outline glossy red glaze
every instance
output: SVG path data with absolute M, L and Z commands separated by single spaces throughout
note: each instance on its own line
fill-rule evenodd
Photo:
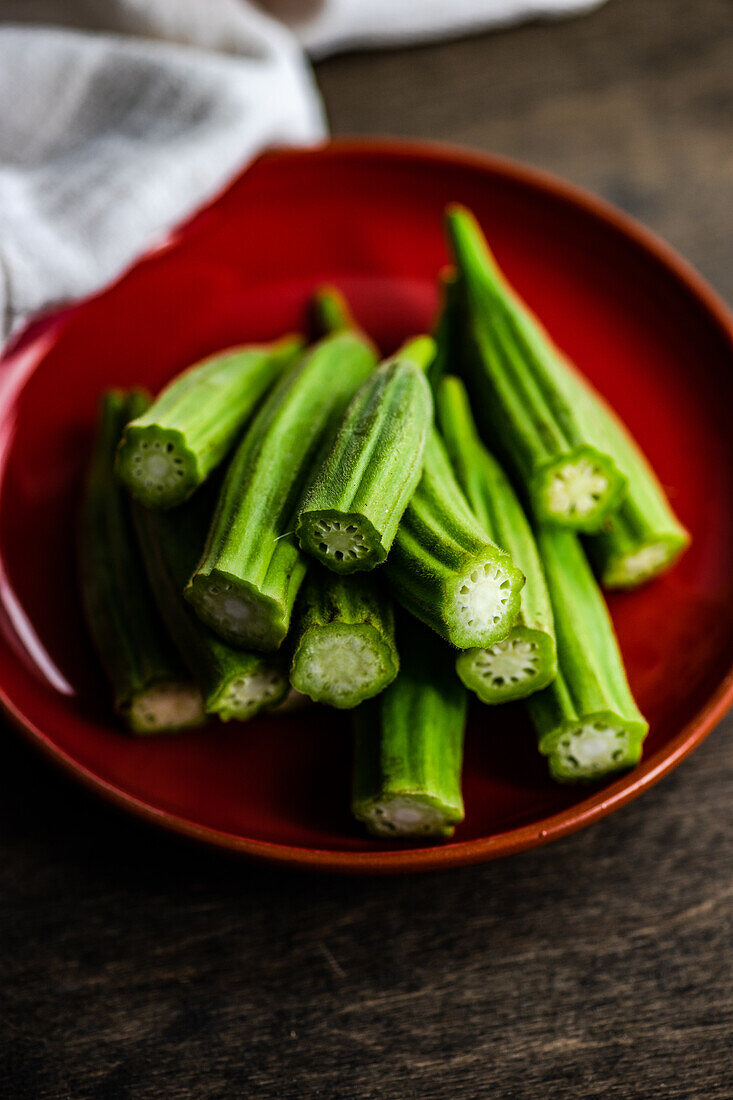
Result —
M 729 424 L 733 395 L 733 324 L 723 305 L 694 271 L 648 232 L 595 198 L 557 180 L 509 162 L 443 148 L 343 141 L 316 150 L 272 153 L 255 162 L 221 197 L 99 295 L 29 327 L 3 356 L 0 374 L 0 694 L 9 713 L 41 748 L 105 797 L 175 830 L 265 859 L 350 872 L 412 870 L 483 860 L 541 843 L 593 821 L 642 791 L 678 763 L 710 730 L 733 699 L 733 446 Z M 520 708 L 474 710 L 468 737 L 465 776 L 466 820 L 451 843 L 430 847 L 388 846 L 366 839 L 348 815 L 348 721 L 328 711 L 219 727 L 159 741 L 132 741 L 110 723 L 106 692 L 82 626 L 74 573 L 74 519 L 95 404 L 104 386 L 143 383 L 155 389 L 190 361 L 232 342 L 269 338 L 303 325 L 307 295 L 321 281 L 334 281 L 345 290 L 359 318 L 389 352 L 404 337 L 429 327 L 436 303 L 435 275 L 446 260 L 441 224 L 443 206 L 457 199 L 475 210 L 506 272 L 563 347 L 619 410 L 644 446 L 694 537 L 693 547 L 672 574 L 635 593 L 615 596 L 611 605 L 634 690 L 652 726 L 640 767 L 600 790 L 558 788 L 549 781 Z

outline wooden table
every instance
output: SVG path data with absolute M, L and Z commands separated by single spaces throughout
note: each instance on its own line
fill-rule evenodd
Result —
M 396 881 L 304 877 L 257 867 L 180 842 L 121 817 L 60 776 L 8 732 L 0 772 L 0 1095 L 8 1100 L 240 1100 L 484 1100 L 544 1100 L 598 1097 L 721 1100 L 733 1097 L 731 906 L 733 899 L 733 724 L 729 719 L 678 771 L 640 799 L 597 825 L 550 847 L 483 867 Z M 587 18 L 408 51 L 337 58 L 317 66 L 334 131 L 445 139 L 516 156 L 589 186 L 651 225 L 687 254 L 730 300 L 733 296 L 733 12 L 728 0 L 615 0 Z

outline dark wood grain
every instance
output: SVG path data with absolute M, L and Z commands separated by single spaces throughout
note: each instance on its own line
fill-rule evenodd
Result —
M 547 848 L 483 867 L 401 880 L 310 878 L 254 866 L 173 839 L 121 817 L 56 773 L 8 730 L 0 773 L 0 1096 L 13 1100 L 227 1100 L 246 1096 L 266 1100 L 436 1100 L 589 1098 L 722 1100 L 733 1097 L 733 811 L 733 723 L 728 719 L 681 768 L 645 796 L 594 827 Z M 453 140 L 521 157 L 590 186 L 641 218 L 679 246 L 728 297 L 733 297 L 733 133 L 733 12 L 727 0 L 615 0 L 588 18 L 416 50 L 338 58 L 318 67 L 335 132 L 378 132 Z

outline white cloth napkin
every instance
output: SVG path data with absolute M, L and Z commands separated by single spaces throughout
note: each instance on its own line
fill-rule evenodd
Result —
M 315 142 L 327 133 L 322 107 L 304 51 L 319 57 L 346 47 L 408 43 L 539 16 L 550 17 L 595 6 L 600 0 L 21 0 L 19 0 L 0 1 L 0 342 L 32 314 L 98 288 L 121 271 L 138 253 L 218 191 L 232 175 L 266 145 Z

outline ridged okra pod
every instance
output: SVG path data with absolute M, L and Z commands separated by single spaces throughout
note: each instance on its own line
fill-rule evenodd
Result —
M 184 501 L 226 456 L 261 399 L 284 369 L 302 350 L 302 340 L 291 335 L 271 344 L 236 347 L 216 353 L 180 374 L 163 390 L 149 408 L 128 425 L 119 448 L 117 463 L 118 475 L 135 497 L 148 507 L 168 508 Z
M 441 270 L 438 279 L 440 305 L 433 332 L 435 344 L 435 355 L 427 370 L 427 377 L 434 395 L 443 376 L 458 371 L 455 360 L 460 348 L 460 326 L 458 276 L 454 268 L 446 267 Z
M 335 572 L 343 574 L 372 569 L 386 559 L 401 518 L 421 476 L 425 443 L 432 425 L 433 405 L 425 370 L 434 357 L 435 345 L 428 336 L 409 341 L 398 353 L 373 372 L 352 400 L 328 454 L 307 483 L 296 527 L 300 547 Z
M 448 838 L 464 817 L 461 778 L 467 693 L 455 674 L 451 651 L 433 634 L 405 617 L 399 624 L 398 637 L 402 665 L 395 681 L 380 695 L 358 708 L 354 717 L 352 780 L 352 811 L 373 836 L 391 838 Z
M 422 477 L 399 526 L 388 561 L 383 568 L 383 575 L 396 598 L 408 611 L 458 648 L 487 647 L 507 636 L 518 614 L 524 577 L 508 555 L 496 545 L 475 517 L 455 478 L 444 445 L 434 428 L 429 435 L 425 451 Z
M 394 618 L 391 600 L 371 578 L 357 577 L 350 578 L 340 577 L 316 566 L 311 570 L 299 595 L 292 632 L 294 648 L 290 675 L 292 686 L 313 700 L 340 708 L 352 708 L 383 690 L 396 676 L 399 664 L 394 635 Z
M 248 428 L 227 472 L 201 560 L 184 592 L 201 619 L 230 643 L 265 653 L 277 649 L 286 635 L 295 599 L 308 565 L 293 536 L 296 505 L 301 496 L 304 479 L 340 423 L 348 403 L 374 367 L 377 358 L 369 341 L 359 333 L 343 332 L 325 338 L 284 373 Z
M 135 538 L 126 493 L 113 476 L 114 456 L 124 425 L 146 407 L 149 398 L 137 391 L 127 393 L 111 390 L 103 395 L 82 504 L 80 534 L 80 579 L 86 623 L 113 692 L 115 709 L 135 734 L 149 734 L 200 725 L 204 720 L 202 699 L 178 657 L 161 622 L 146 579 Z
M 510 468 L 531 502 L 538 519 L 586 532 L 598 532 L 607 517 L 618 508 L 626 490 L 626 478 L 604 447 L 604 441 L 592 403 L 575 403 L 565 361 L 535 316 L 508 285 L 489 250 L 477 222 L 466 209 L 450 206 L 447 217 L 448 232 L 460 278 L 463 347 L 460 362 L 483 435 Z
M 558 671 L 555 680 L 542 691 L 530 697 L 526 703 L 537 733 L 539 750 L 549 758 L 550 773 L 557 781 L 566 782 L 597 780 L 632 766 L 639 761 L 648 724 L 640 713 L 631 693 L 609 613 L 579 541 L 575 533 L 545 524 L 538 532 L 538 544 L 553 607 L 558 650 Z
M 601 531 L 586 539 L 586 548 L 602 585 L 607 588 L 626 588 L 636 586 L 670 569 L 689 544 L 690 536 L 674 514 L 663 488 L 646 458 L 628 431 L 611 409 L 594 394 L 588 393 L 583 379 L 576 375 L 579 399 L 594 401 L 605 448 L 628 479 L 628 492 L 619 509 L 606 520 Z
M 225 721 L 250 719 L 262 709 L 279 703 L 284 699 L 289 687 L 282 660 L 275 656 L 259 654 L 233 648 L 200 621 L 182 595 L 184 587 L 201 553 L 214 502 L 208 486 L 181 507 L 166 511 L 148 509 L 139 504 L 134 504 L 133 511 L 139 542 L 151 589 L 162 617 L 182 659 L 201 688 L 206 710 Z
M 464 385 L 457 377 L 446 375 L 439 384 L 436 396 L 438 422 L 456 477 L 474 513 L 497 545 L 507 552 L 526 578 L 517 619 L 506 638 L 487 648 L 475 648 L 462 652 L 455 662 L 460 679 L 485 703 L 494 704 L 525 697 L 549 684 L 556 674 L 556 647 L 551 604 L 533 532 L 522 507 L 503 470 L 479 439 Z

